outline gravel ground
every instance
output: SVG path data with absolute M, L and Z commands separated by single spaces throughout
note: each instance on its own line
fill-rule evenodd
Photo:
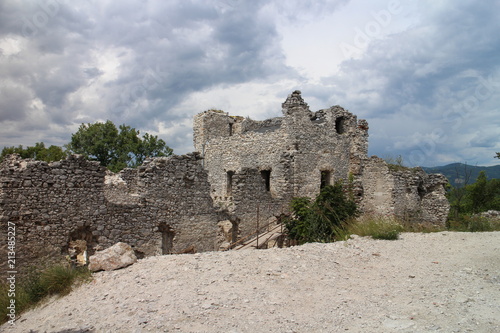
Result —
M 486 332 L 500 332 L 500 232 L 482 233 L 441 232 L 428 234 L 404 233 L 398 241 L 385 241 L 356 237 L 348 241 L 329 244 L 309 244 L 285 249 L 251 250 L 151 257 L 139 261 L 132 266 L 118 271 L 97 273 L 92 283 L 81 286 L 66 297 L 55 299 L 21 316 L 14 326 L 5 325 L 0 328 L 2 332 L 147 332 Z

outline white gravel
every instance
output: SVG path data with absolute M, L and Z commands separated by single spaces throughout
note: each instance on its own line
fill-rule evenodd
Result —
M 441 232 L 428 234 L 404 233 L 398 241 L 383 241 L 357 237 L 348 241 L 329 244 L 312 244 L 282 249 L 236 251 L 150 257 L 120 271 L 96 273 L 93 282 L 80 287 L 66 297 L 51 300 L 42 306 L 22 315 L 14 326 L 5 325 L 0 328 L 2 332 L 147 332 L 458 332 L 500 332 L 500 232 L 482 233 Z

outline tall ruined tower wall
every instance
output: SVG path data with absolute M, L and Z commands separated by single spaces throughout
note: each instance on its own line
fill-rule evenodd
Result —
M 319 193 L 321 185 L 333 184 L 335 180 L 348 179 L 350 174 L 360 174 L 362 160 L 366 159 L 368 130 L 367 123 L 338 106 L 312 113 L 302 98 L 300 92 L 296 91 L 290 95 L 282 106 L 283 116 L 262 121 L 256 121 L 246 118 L 230 116 L 220 111 L 206 111 L 195 116 L 194 125 L 194 146 L 204 157 L 204 166 L 208 173 L 212 197 L 216 203 L 228 208 L 240 220 L 240 229 L 242 233 L 252 229 L 257 218 L 267 221 L 287 210 L 290 199 L 297 196 L 306 196 L 313 197 Z

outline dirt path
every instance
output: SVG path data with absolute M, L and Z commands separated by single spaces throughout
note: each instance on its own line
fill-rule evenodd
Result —
M 141 260 L 134 265 L 118 271 L 97 273 L 92 283 L 81 287 L 62 299 L 53 300 L 41 307 L 23 315 L 13 327 L 3 326 L 0 330 L 7 332 L 140 332 L 486 332 L 500 332 L 500 232 L 484 233 L 462 233 L 442 232 L 430 234 L 403 234 L 399 241 L 379 241 L 358 237 L 349 241 L 330 244 L 310 244 L 286 249 L 252 250 L 152 257 Z

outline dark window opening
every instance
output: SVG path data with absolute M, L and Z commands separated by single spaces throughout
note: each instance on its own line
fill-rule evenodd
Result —
M 161 246 L 162 254 L 164 255 L 173 253 L 173 243 L 175 235 L 175 233 L 171 227 L 168 225 L 163 223 L 159 226 L 159 230 L 162 234 L 162 241 Z
M 329 171 L 321 171 L 321 179 L 320 188 L 324 188 L 326 186 L 331 185 L 331 172 Z
M 231 196 L 232 195 L 233 181 L 234 172 L 232 171 L 227 171 L 226 178 L 226 194 L 227 196 Z
M 270 180 L 271 170 L 262 170 L 261 173 L 261 175 L 265 183 L 265 187 L 266 191 L 270 191 Z
M 343 134 L 345 131 L 345 119 L 342 115 L 341 117 L 336 118 L 335 123 L 336 132 L 339 134 Z
M 237 241 L 238 240 L 239 230 L 239 226 L 238 221 L 231 221 L 232 226 L 231 235 L 231 243 L 233 243 Z
M 423 199 L 427 192 L 423 186 L 423 183 L 420 183 L 417 189 L 418 195 L 421 201 Z
M 229 123 L 229 136 L 232 136 L 233 134 L 233 124 L 231 123 Z

